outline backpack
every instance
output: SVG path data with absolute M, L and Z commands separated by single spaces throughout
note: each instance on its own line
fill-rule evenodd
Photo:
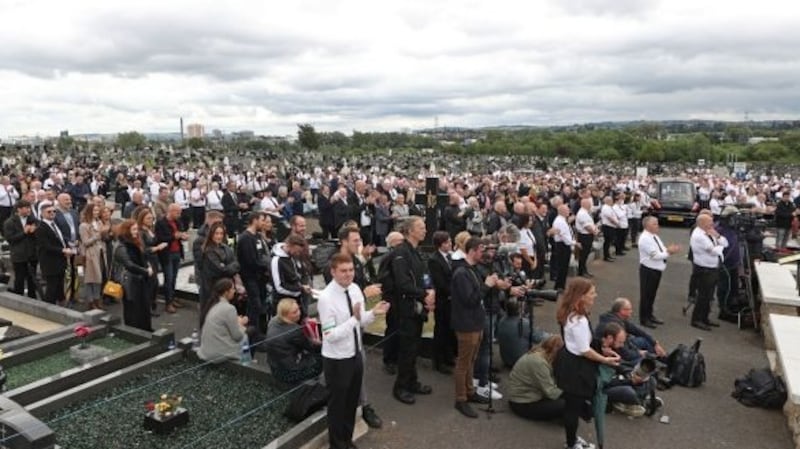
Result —
M 338 244 L 334 242 L 323 242 L 314 248 L 311 253 L 311 260 L 315 273 L 319 274 L 323 274 L 329 271 L 330 260 L 339 250 Z
M 381 284 L 381 288 L 383 300 L 387 301 L 392 299 L 391 296 L 393 292 L 395 292 L 394 278 L 391 265 L 397 253 L 393 250 L 391 250 L 386 254 L 384 255 L 379 264 L 377 276 L 377 283 Z
M 304 384 L 298 388 L 291 396 L 284 414 L 287 418 L 295 422 L 299 422 L 321 409 L 327 404 L 329 396 L 329 391 L 325 386 L 317 382 Z
M 673 385 L 675 384 L 692 388 L 701 386 L 706 381 L 705 364 L 703 355 L 699 353 L 699 349 L 702 339 L 697 339 L 691 347 L 681 344 L 674 350 L 669 355 L 667 364 L 669 376 Z
M 781 409 L 787 399 L 787 392 L 786 387 L 783 381 L 780 377 L 776 376 L 767 368 L 760 369 L 751 369 L 747 375 L 736 379 L 734 383 L 734 390 L 730 395 L 746 406 L 751 407 L 760 407 L 770 409 Z

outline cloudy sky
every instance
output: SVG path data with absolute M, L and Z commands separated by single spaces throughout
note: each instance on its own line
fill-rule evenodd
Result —
M 491 0 L 477 1 L 421 0 L 373 1 L 346 0 L 240 1 L 116 0 L 110 1 L 0 0 L 0 136 L 31 134 L 52 135 L 65 128 L 72 133 L 177 130 L 179 118 L 226 130 L 250 129 L 262 134 L 294 134 L 298 122 L 311 122 L 320 130 L 403 130 L 441 125 L 458 126 L 571 124 L 590 121 L 695 118 L 741 120 L 747 111 L 752 119 L 800 119 L 800 3 L 795 1 L 683 0 Z

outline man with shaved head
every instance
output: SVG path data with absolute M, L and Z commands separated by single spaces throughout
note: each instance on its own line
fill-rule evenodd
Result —
M 692 314 L 691 325 L 696 328 L 707 331 L 711 330 L 711 327 L 719 327 L 718 323 L 709 320 L 710 306 L 718 280 L 720 262 L 724 250 L 728 245 L 727 239 L 719 234 L 714 227 L 712 215 L 700 214 L 697 218 L 696 226 L 691 235 L 690 244 L 693 256 L 693 274 L 697 287 L 697 294 L 696 303 Z

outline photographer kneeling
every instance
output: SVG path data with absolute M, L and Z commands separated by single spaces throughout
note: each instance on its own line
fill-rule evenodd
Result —
M 524 418 L 534 420 L 549 420 L 563 417 L 565 403 L 562 394 L 562 390 L 556 386 L 552 367 L 554 360 L 564 344 L 563 340 L 559 335 L 547 337 L 540 345 L 533 348 L 519 359 L 514 366 L 509 376 L 508 389 L 508 397 L 511 410 L 516 414 Z
M 653 359 L 644 357 L 634 366 L 623 364 L 616 368 L 616 373 L 612 374 L 604 387 L 604 391 L 613 409 L 628 416 L 637 417 L 643 416 L 647 411 L 644 405 L 646 400 L 655 389 L 655 377 L 650 375 L 655 371 L 656 365 Z M 612 322 L 605 325 L 600 337 L 600 341 L 603 352 L 617 352 L 624 348 L 627 337 L 626 333 L 622 326 Z M 663 404 L 662 400 L 656 397 L 659 406 Z M 601 370 L 606 369 L 612 369 L 607 367 L 601 367 Z M 601 378 L 606 376 L 601 372 Z

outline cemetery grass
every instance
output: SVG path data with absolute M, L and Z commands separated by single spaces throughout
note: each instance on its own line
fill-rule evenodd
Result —
M 64 350 L 36 360 L 16 366 L 8 367 L 6 370 L 8 378 L 7 388 L 11 390 L 79 366 L 70 357 L 69 347 Z M 114 337 L 102 337 L 90 341 L 89 344 L 96 345 L 110 350 L 114 353 L 133 347 L 135 344 L 122 338 Z M 75 344 L 79 344 L 76 339 Z
M 56 435 L 57 443 L 68 449 L 104 449 L 215 448 L 227 447 L 248 448 L 261 448 L 291 428 L 293 424 L 282 415 L 289 400 L 279 389 L 217 366 L 210 365 L 199 367 L 200 362 L 182 361 L 152 369 L 104 393 L 90 396 L 44 418 Z M 190 415 L 189 423 L 167 435 L 158 435 L 143 429 L 146 402 L 157 400 L 161 394 L 175 394 L 183 397 L 182 406 L 188 410 Z M 159 380 L 177 373 L 181 375 L 160 382 Z

